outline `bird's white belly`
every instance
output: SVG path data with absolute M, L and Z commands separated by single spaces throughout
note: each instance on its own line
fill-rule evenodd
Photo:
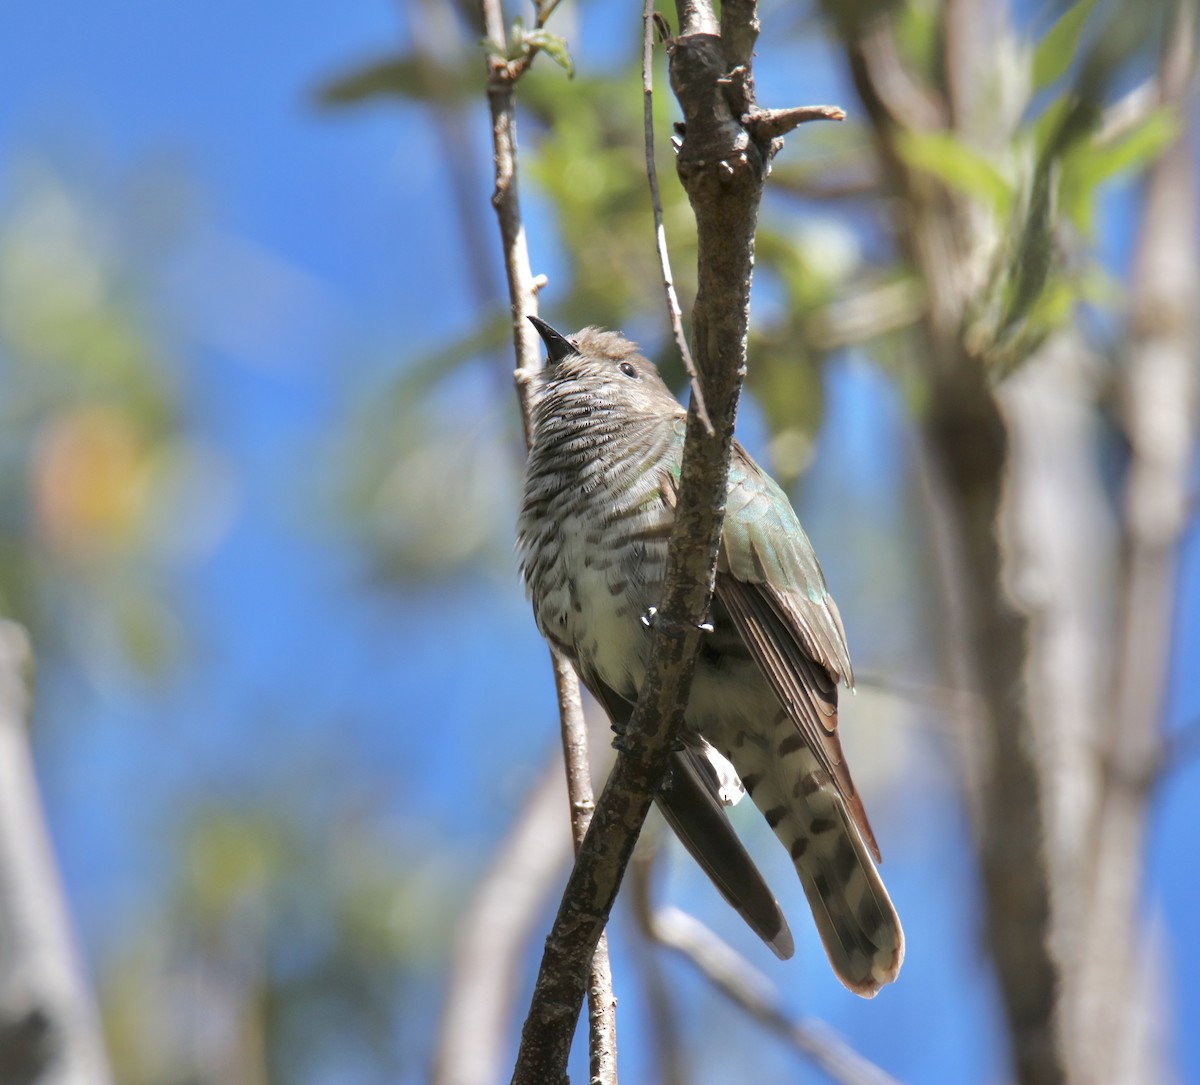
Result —
M 644 678 L 649 639 L 643 618 L 655 601 L 651 597 L 659 586 L 647 583 L 644 555 L 631 553 L 625 535 L 612 527 L 602 530 L 588 518 L 572 513 L 558 519 L 559 550 L 550 598 L 552 613 L 559 617 L 562 639 L 573 646 L 576 659 L 613 689 L 627 697 L 634 697 Z

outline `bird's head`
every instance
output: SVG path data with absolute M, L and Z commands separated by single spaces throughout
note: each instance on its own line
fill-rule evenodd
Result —
M 541 379 L 542 391 L 552 397 L 557 393 L 573 397 L 580 393 L 597 405 L 639 413 L 683 412 L 653 365 L 640 353 L 636 345 L 618 333 L 588 326 L 568 338 L 537 317 L 529 317 L 547 347 L 548 362 Z

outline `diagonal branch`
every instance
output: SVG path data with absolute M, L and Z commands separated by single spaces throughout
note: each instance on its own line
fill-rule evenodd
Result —
M 823 1022 L 793 1018 L 780 1006 L 778 996 L 770 981 L 696 918 L 674 907 L 655 908 L 650 898 L 650 870 L 653 854 L 636 856 L 632 873 L 635 891 L 634 905 L 638 923 L 648 939 L 682 956 L 722 994 L 760 1024 L 789 1043 L 839 1085 L 898 1085 L 895 1079 L 858 1053 Z

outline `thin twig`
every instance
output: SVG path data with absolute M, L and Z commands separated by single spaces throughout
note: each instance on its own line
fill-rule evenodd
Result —
M 571 815 L 573 847 L 577 856 L 594 813 L 595 802 L 588 748 L 588 733 L 585 725 L 578 678 L 571 664 L 552 652 L 555 683 L 562 721 L 562 737 Z M 617 1045 L 614 995 L 606 934 L 602 934 L 593 955 L 588 985 L 589 1017 L 589 1056 L 591 1085 L 615 1085 L 617 1078 Z
M 517 180 L 517 153 L 515 83 L 531 61 L 533 53 L 526 54 L 524 66 L 506 63 L 506 39 L 500 0 L 480 0 L 490 47 L 487 96 L 491 113 L 495 164 L 495 189 L 492 200 L 500 228 L 513 320 L 514 343 L 518 364 L 514 376 L 527 446 L 531 435 L 531 382 L 542 362 L 535 331 L 526 318 L 536 314 L 536 296 L 542 280 L 533 278 L 520 210 Z M 573 834 L 577 850 L 588 828 L 594 803 L 588 756 L 588 742 L 577 677 L 571 667 L 552 653 Z M 589 1048 L 593 1085 L 616 1085 L 616 1043 L 615 1004 L 607 941 L 598 937 L 588 958 Z M 551 0 L 538 7 L 537 26 L 542 27 L 558 2 Z
M 1160 777 L 1185 765 L 1200 752 L 1200 719 L 1192 719 L 1179 727 L 1163 740 L 1162 747 L 1154 765 L 1154 775 Z
M 884 695 L 892 696 L 914 704 L 930 707 L 953 718 L 959 727 L 968 724 L 973 727 L 983 724 L 987 718 L 986 706 L 979 694 L 966 689 L 957 689 L 949 686 L 912 680 L 876 671 L 855 671 L 855 689 L 872 689 Z
M 696 968 L 717 990 L 756 1021 L 785 1040 L 839 1085 L 897 1085 L 896 1080 L 856 1051 L 824 1023 L 791 1017 L 781 1006 L 779 996 L 771 982 L 699 920 L 675 907 L 654 908 L 651 898 L 650 877 L 652 855 L 636 857 L 631 874 L 634 888 L 633 903 L 639 927 L 648 939 L 682 956 Z
M 695 364 L 687 343 L 682 323 L 682 314 L 673 279 L 665 233 L 663 213 L 654 154 L 653 93 L 653 38 L 655 23 L 654 0 L 645 0 L 643 11 L 643 35 L 642 72 L 644 103 L 644 133 L 646 168 L 651 196 L 655 228 L 655 244 L 660 264 L 670 321 L 677 348 L 682 359 L 699 416 L 707 434 L 711 436 L 714 431 L 707 409 Z
M 742 121 L 757 139 L 768 140 L 780 137 L 793 130 L 801 124 L 819 120 L 836 121 L 846 120 L 845 111 L 840 107 L 828 105 L 814 105 L 763 110 L 756 110 L 744 116 Z
M 662 945 L 677 952 L 695 966 L 716 989 L 765 1027 L 779 1035 L 814 1062 L 831 1079 L 844 1085 L 898 1085 L 897 1080 L 856 1051 L 830 1028 L 821 1022 L 791 1017 L 779 1004 L 778 995 L 770 981 L 697 919 L 673 906 L 667 906 L 654 912 L 653 937 Z

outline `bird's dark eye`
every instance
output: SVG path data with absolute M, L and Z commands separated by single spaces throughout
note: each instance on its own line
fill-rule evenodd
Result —
M 619 366 L 620 371 L 626 376 L 635 379 L 639 378 L 637 372 L 634 366 L 628 362 L 622 362 Z

